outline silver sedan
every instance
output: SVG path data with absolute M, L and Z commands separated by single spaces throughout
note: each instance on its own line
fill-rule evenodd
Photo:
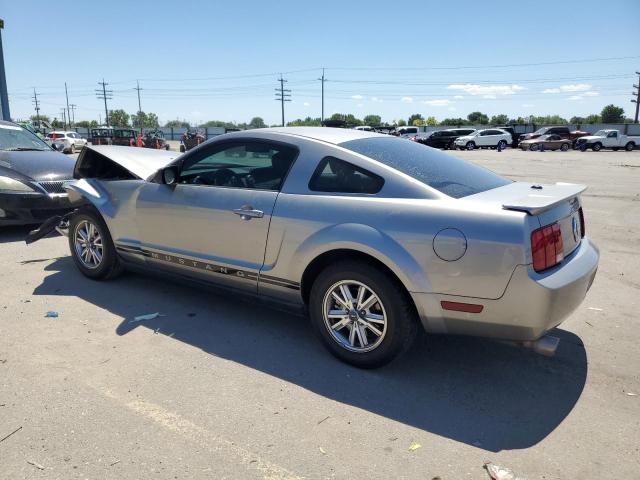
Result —
M 423 145 L 379 134 L 343 129 L 319 128 L 278 128 L 236 132 L 215 138 L 182 155 L 165 152 L 110 146 L 86 147 L 77 160 L 74 182 L 66 186 L 78 210 L 67 218 L 70 251 L 80 272 L 93 279 L 110 279 L 126 268 L 151 270 L 167 276 L 192 280 L 307 310 L 319 338 L 334 355 L 356 366 L 369 368 L 384 365 L 410 346 L 420 326 L 429 333 L 476 335 L 524 343 L 552 352 L 556 344 L 544 335 L 563 321 L 583 300 L 596 274 L 599 251 L 586 235 L 580 185 L 565 184 L 539 185 L 509 180 L 477 166 Z

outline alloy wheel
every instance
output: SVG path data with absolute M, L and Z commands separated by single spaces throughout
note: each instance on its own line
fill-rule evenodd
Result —
M 99 267 L 102 262 L 104 251 L 103 240 L 97 227 L 89 221 L 83 220 L 77 224 L 74 233 L 74 247 L 76 256 L 83 266 L 89 269 L 95 269 Z
M 331 336 L 339 345 L 350 351 L 360 353 L 368 352 L 378 347 L 383 340 L 387 332 L 387 316 L 383 305 L 378 295 L 369 287 L 363 283 L 353 280 L 342 280 L 332 285 L 326 292 L 323 302 L 323 317 L 325 325 Z

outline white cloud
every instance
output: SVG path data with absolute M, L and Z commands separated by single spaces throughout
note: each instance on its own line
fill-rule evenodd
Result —
M 568 97 L 568 100 L 576 101 L 577 100 L 581 100 L 584 98 L 580 95 L 573 95 L 575 96 Z
M 401 102 L 406 103 L 412 103 L 414 98 L 406 96 L 401 98 Z
M 565 85 L 561 85 L 560 87 L 548 88 L 542 91 L 542 93 L 549 94 L 555 94 L 563 92 L 585 92 L 591 90 L 592 86 L 589 84 L 569 84 Z
M 588 96 L 592 97 L 600 95 L 599 94 L 599 92 L 595 91 L 587 91 L 582 94 L 584 96 Z
M 456 95 L 452 98 L 457 99 L 464 99 L 464 96 L 460 95 Z
M 351 98 L 356 100 L 360 100 L 364 98 L 362 95 L 356 94 L 358 95 L 355 95 L 351 96 Z
M 454 102 L 449 101 L 451 100 L 445 99 L 436 99 L 432 100 L 426 100 L 422 102 L 426 105 L 439 107 L 451 105 L 450 104 Z
M 446 87 L 451 90 L 456 90 L 464 92 L 470 95 L 511 95 L 523 90 L 525 90 L 525 87 L 518 85 L 486 85 L 470 84 L 453 84 Z

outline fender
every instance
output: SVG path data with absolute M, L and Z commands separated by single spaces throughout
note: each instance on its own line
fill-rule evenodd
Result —
M 330 251 L 341 249 L 354 250 L 371 256 L 382 262 L 386 266 L 397 276 L 408 291 L 432 292 L 431 283 L 414 257 L 407 252 L 401 245 L 388 235 L 368 225 L 352 223 L 329 226 L 315 232 L 300 244 L 292 256 L 290 263 L 292 269 L 290 278 L 299 280 L 309 264 L 319 256 Z

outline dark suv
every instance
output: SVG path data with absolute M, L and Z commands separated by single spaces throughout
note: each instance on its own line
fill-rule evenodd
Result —
M 462 128 L 458 129 L 451 129 L 431 132 L 428 136 L 421 137 L 416 135 L 415 141 L 424 145 L 436 148 L 445 149 L 449 149 L 453 148 L 453 143 L 458 137 L 470 134 L 475 131 L 475 129 L 469 128 Z

